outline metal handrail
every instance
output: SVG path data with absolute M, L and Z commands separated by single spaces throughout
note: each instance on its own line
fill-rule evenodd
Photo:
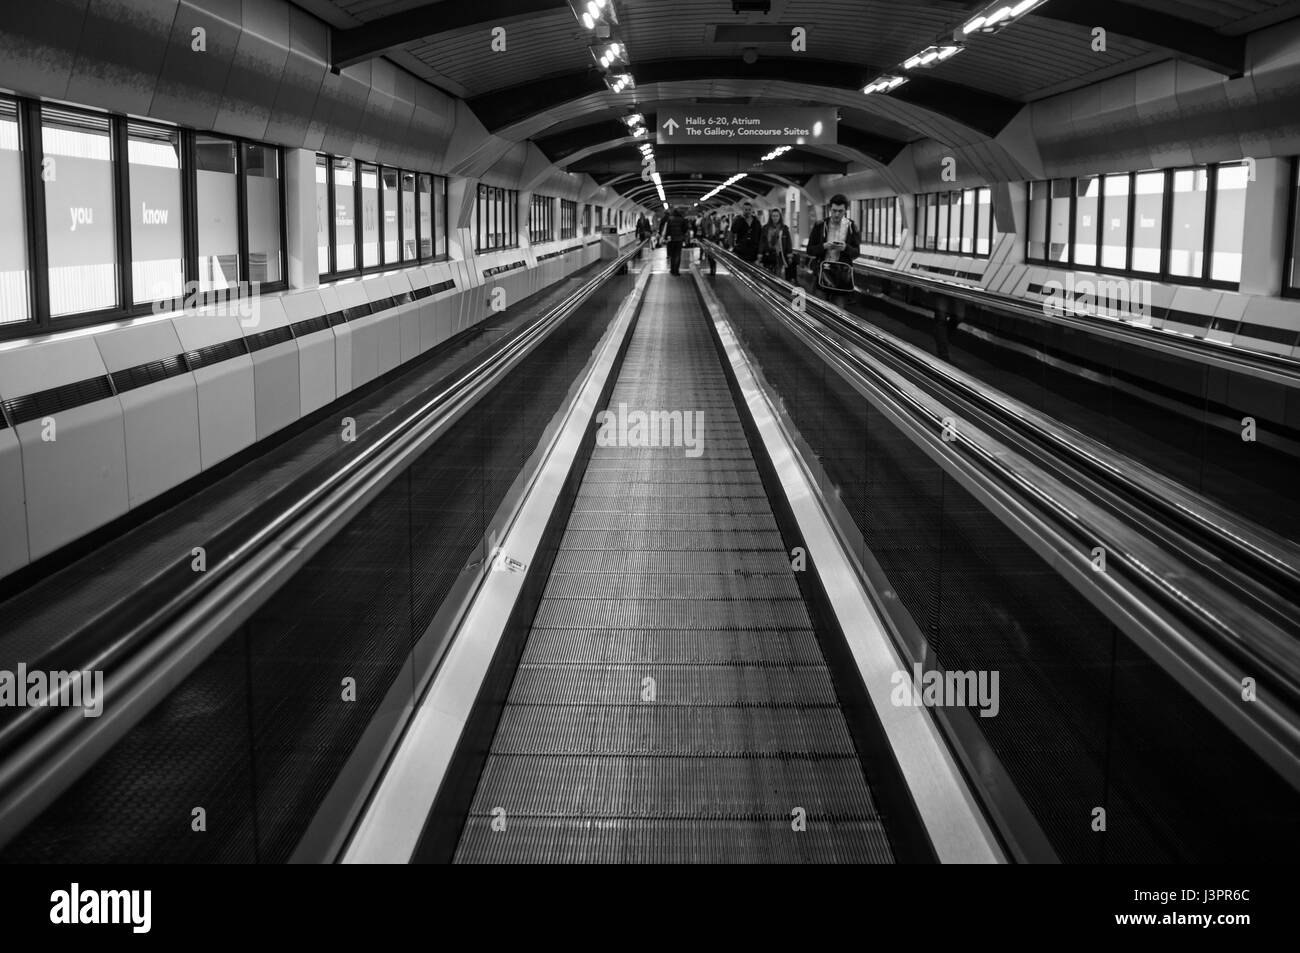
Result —
M 638 242 L 545 313 L 505 341 L 356 452 L 352 457 L 282 504 L 269 520 L 254 512 L 255 526 L 239 524 L 228 532 L 241 538 L 216 564 L 114 637 L 77 667 L 87 670 L 107 670 L 105 693 L 115 699 L 98 719 L 83 718 L 79 709 L 29 707 L 0 727 L 0 846 L 7 842 L 153 707 L 359 512 L 484 394 L 629 261 L 641 247 Z M 148 602 L 148 588 L 137 595 Z
M 1133 497 L 1141 505 L 1183 524 L 1185 533 L 1211 548 L 1221 557 L 1234 561 L 1243 572 L 1255 574 L 1272 583 L 1273 591 L 1286 593 L 1290 602 L 1300 604 L 1300 546 L 1207 499 L 1141 463 L 1115 451 L 1071 427 L 1035 411 L 1023 403 L 989 388 L 981 381 L 829 303 L 810 297 L 806 303 L 857 343 L 881 349 L 908 369 L 940 384 L 991 419 L 1015 428 L 1023 439 L 1045 444 L 1052 454 L 1064 457 L 1072 466 L 1106 482 L 1114 493 Z M 788 283 L 741 263 L 769 285 L 792 289 Z
M 1134 324 L 1123 319 L 1107 320 L 1069 314 L 1049 315 L 1021 300 L 984 289 L 948 281 L 938 276 L 909 274 L 886 268 L 874 263 L 855 261 L 853 265 L 855 272 L 913 286 L 928 293 L 944 294 L 976 305 L 1019 317 L 1058 324 L 1090 334 L 1120 338 L 1137 346 L 1168 352 L 1197 363 L 1210 363 L 1235 372 L 1268 379 L 1288 387 L 1300 387 L 1300 361 L 1291 357 L 1252 350 L 1204 337 L 1195 337 L 1171 330 Z M 807 251 L 796 250 L 796 255 L 808 258 Z
M 1178 572 L 1159 572 L 1170 555 L 1106 512 L 1104 505 L 1072 488 L 1024 456 L 1010 457 L 1005 448 L 1022 441 L 1016 438 L 1004 446 L 972 426 L 962 426 L 955 441 L 941 439 L 947 407 L 899 371 L 842 339 L 806 307 L 802 312 L 791 302 L 793 287 L 718 249 L 730 270 L 808 344 L 858 386 L 868 390 L 889 407 L 889 416 L 922 448 L 987 503 L 1025 540 L 1034 546 L 1126 631 L 1141 633 L 1152 655 L 1295 786 L 1300 787 L 1300 696 L 1296 689 L 1300 663 L 1294 638 L 1254 612 L 1240 610 L 1204 577 L 1180 580 Z M 1261 693 L 1257 702 L 1240 704 L 1242 672 L 1277 676 L 1282 691 Z M 1088 572 L 1085 557 L 1061 559 L 1062 553 L 1084 553 L 1103 539 L 1109 543 L 1108 572 Z M 1241 669 L 1232 658 L 1252 658 L 1255 666 Z M 817 300 L 811 311 L 839 311 Z

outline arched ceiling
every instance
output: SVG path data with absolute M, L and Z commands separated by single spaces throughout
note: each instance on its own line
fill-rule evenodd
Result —
M 727 177 L 709 174 L 691 173 L 661 173 L 661 182 L 668 204 L 690 207 L 713 189 L 722 186 L 721 190 L 707 203 L 706 207 L 724 206 L 747 199 L 756 200 L 768 195 L 774 188 L 784 188 L 796 182 L 783 176 L 763 172 L 749 175 L 733 184 L 724 186 Z M 620 176 L 603 183 L 612 187 L 631 200 L 648 208 L 660 207 L 655 183 L 641 181 L 639 175 L 630 175 Z
M 552 160 L 573 169 L 598 168 L 630 141 L 618 118 L 634 109 L 650 116 L 666 106 L 688 102 L 832 105 L 839 110 L 838 144 L 791 153 L 791 161 L 840 163 L 857 168 L 885 165 L 908 143 L 927 138 L 957 149 L 980 149 L 998 134 L 1025 103 L 1174 57 L 1231 76 L 1243 72 L 1246 33 L 1300 14 L 1300 0 L 1048 0 L 999 34 L 972 36 L 962 53 L 927 70 L 912 70 L 907 84 L 889 94 L 863 95 L 862 85 L 927 46 L 949 36 L 988 0 L 771 0 L 769 13 L 736 13 L 730 0 L 615 0 L 619 37 L 628 49 L 637 86 L 618 95 L 607 90 L 587 48 L 596 38 L 581 26 L 566 0 L 294 0 L 333 24 L 331 48 L 336 69 L 380 54 L 464 100 L 488 130 L 510 141 L 534 140 Z M 807 52 L 792 52 L 788 36 L 795 25 L 807 30 Z M 1108 31 L 1105 51 L 1093 50 L 1092 30 L 1100 26 Z M 491 29 L 504 26 L 505 50 L 493 51 Z M 744 63 L 746 49 L 758 58 Z

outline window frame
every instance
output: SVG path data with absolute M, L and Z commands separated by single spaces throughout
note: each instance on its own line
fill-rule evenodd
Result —
M 478 254 L 506 250 L 519 247 L 517 212 L 519 191 L 491 186 L 480 181 L 477 185 L 475 214 L 476 218 L 475 248 Z
M 1218 212 L 1217 191 L 1220 167 L 1238 165 L 1241 159 L 1221 162 L 1185 165 L 1155 169 L 1130 170 L 1126 172 L 1104 172 L 1034 181 L 1027 184 L 1026 201 L 1034 184 L 1043 185 L 1050 196 L 1054 182 L 1068 180 L 1071 199 L 1069 248 L 1066 260 L 1060 261 L 1031 256 L 1030 251 L 1035 238 L 1030 227 L 1031 218 L 1027 209 L 1024 248 L 1026 263 L 1141 279 L 1168 284 L 1238 291 L 1241 283 L 1211 279 L 1214 235 Z M 1204 170 L 1207 178 L 1200 275 L 1174 275 L 1170 273 L 1174 195 L 1173 184 L 1175 173 Z M 1137 193 L 1137 176 L 1154 173 L 1162 175 L 1159 263 L 1157 271 L 1138 270 L 1133 267 Z M 1078 181 L 1095 176 L 1101 181 L 1095 265 L 1078 264 L 1075 253 L 1075 222 Z M 1116 176 L 1125 176 L 1128 182 L 1125 263 L 1123 267 L 1103 265 L 1106 207 L 1116 197 L 1108 195 L 1106 182 Z M 1047 252 L 1051 213 L 1049 205 L 1042 245 Z M 1292 202 L 1297 188 L 1292 186 Z
M 318 274 L 319 282 L 325 283 L 347 278 L 393 271 L 450 259 L 449 251 L 438 254 L 438 236 L 447 237 L 447 177 L 435 173 L 379 163 L 365 163 L 352 157 L 317 152 L 317 162 L 323 156 L 326 161 L 326 188 L 330 271 Z M 352 192 L 354 213 L 353 226 L 354 267 L 340 271 L 338 267 L 335 162 L 339 159 L 351 160 L 354 169 Z M 379 185 L 379 264 L 364 266 L 362 250 L 361 171 L 363 164 L 376 166 Z M 383 246 L 387 237 L 384 220 L 382 179 L 385 171 L 395 171 L 397 175 L 397 211 L 398 261 L 384 262 Z M 401 198 L 403 177 L 409 174 L 414 177 L 415 256 L 408 259 L 404 253 L 405 211 Z M 421 176 L 429 176 L 431 187 L 429 194 L 431 223 L 433 231 L 429 255 L 421 252 L 425 237 L 421 219 Z M 443 197 L 439 203 L 439 189 Z M 443 214 L 438 214 L 439 204 Z
M 570 240 L 577 237 L 577 230 L 578 216 L 577 209 L 578 201 L 560 198 L 560 205 L 559 240 Z M 566 218 L 571 222 L 566 228 Z M 566 212 L 572 213 L 566 216 Z
M 530 197 L 529 222 L 529 242 L 533 245 L 546 243 L 556 240 L 555 227 L 555 197 L 535 194 Z
M 897 195 L 860 199 L 860 216 L 859 229 L 864 243 L 881 246 L 900 247 L 901 238 L 897 223 Z
M 44 103 L 27 97 L 6 95 L 1 98 L 14 105 L 18 128 L 23 238 L 26 246 L 27 319 L 0 324 L 0 341 L 84 328 L 149 315 L 159 309 L 175 311 L 191 300 L 199 307 L 227 297 L 224 289 L 192 294 L 188 292 L 198 277 L 197 188 L 197 136 L 204 135 L 234 142 L 237 159 L 236 208 L 240 281 L 247 281 L 249 270 L 245 145 L 276 149 L 279 154 L 279 249 L 281 257 L 281 279 L 259 285 L 260 292 L 279 292 L 288 288 L 287 220 L 284 147 L 272 143 L 189 128 L 161 121 L 127 116 L 111 111 L 61 103 Z M 59 112 L 107 120 L 111 152 L 110 165 L 117 303 L 110 307 L 59 316 L 50 315 L 48 230 L 45 223 L 46 199 L 43 171 L 42 105 Z M 182 295 L 175 298 L 135 302 L 132 252 L 129 129 L 135 125 L 177 133 L 179 140 L 180 208 L 182 241 Z
M 990 191 L 989 212 L 987 219 L 980 214 L 979 193 L 990 186 L 975 186 L 967 188 L 915 194 L 914 199 L 914 225 L 913 250 L 973 259 L 989 259 L 994 249 L 992 199 Z M 972 252 L 961 251 L 961 243 L 968 204 L 974 219 L 974 229 L 972 233 Z M 946 204 L 948 211 L 944 233 L 945 248 L 938 248 L 941 204 Z M 934 211 L 934 233 L 930 234 L 926 218 L 932 207 Z M 982 253 L 978 251 L 981 234 L 987 239 L 988 251 Z M 895 221 L 894 238 L 896 243 L 901 246 L 901 230 Z M 966 201 L 967 192 L 971 194 L 971 202 Z

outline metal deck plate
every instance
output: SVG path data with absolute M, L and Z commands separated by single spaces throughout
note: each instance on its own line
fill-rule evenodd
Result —
M 703 412 L 702 454 L 688 458 L 685 447 L 598 446 L 593 453 L 502 715 L 456 855 L 457 862 L 890 862 L 891 851 L 820 650 L 702 312 L 690 286 L 659 275 L 650 285 L 609 409 Z M 806 830 L 794 830 L 797 810 L 806 811 Z

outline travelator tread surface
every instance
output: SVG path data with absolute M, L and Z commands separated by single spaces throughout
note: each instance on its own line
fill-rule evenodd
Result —
M 686 281 L 659 274 L 651 279 L 608 409 L 703 411 L 702 453 L 691 458 L 684 447 L 595 447 L 502 713 L 454 859 L 461 862 L 891 862 L 892 851 L 762 484 L 698 299 Z M 796 830 L 797 808 L 806 813 L 806 830 Z

